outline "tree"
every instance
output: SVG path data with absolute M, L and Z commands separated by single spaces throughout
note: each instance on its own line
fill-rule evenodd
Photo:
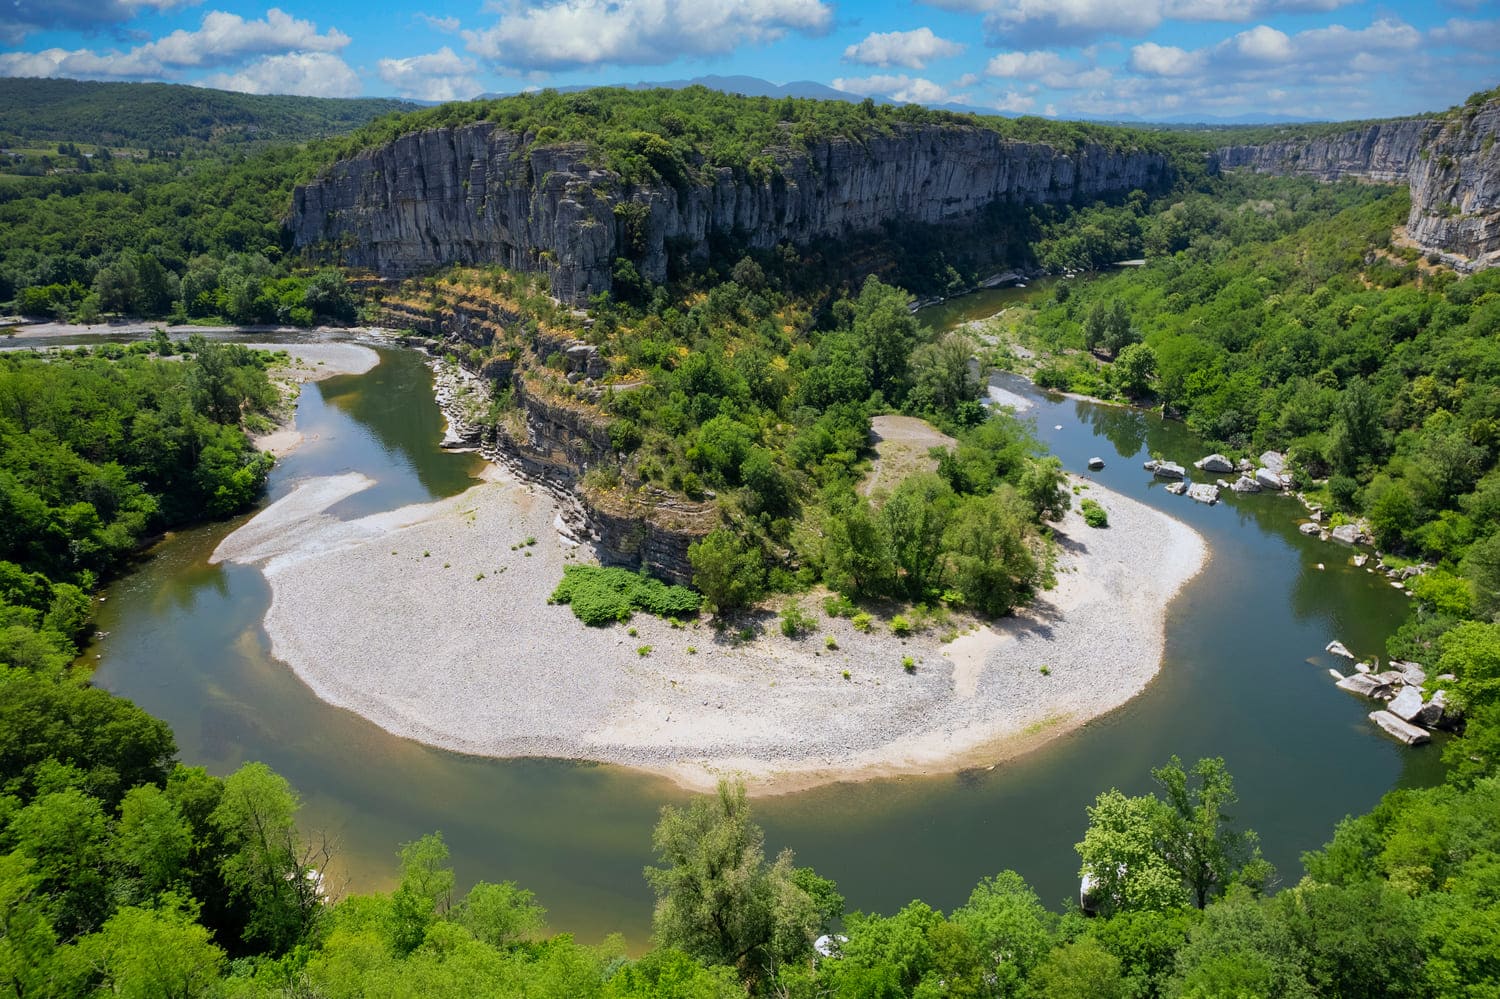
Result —
M 797 884 L 790 851 L 783 851 L 772 865 L 764 862 L 762 830 L 751 821 L 744 785 L 721 782 L 716 795 L 696 798 L 685 808 L 665 806 L 653 834 L 653 846 L 661 867 L 647 867 L 644 874 L 658 897 L 652 924 L 659 945 L 679 949 L 706 963 L 734 966 L 746 982 L 755 983 L 775 975 L 778 966 L 806 958 L 823 919 L 816 901 Z
M 898 401 L 905 396 L 909 363 L 920 334 L 917 321 L 909 308 L 910 296 L 900 289 L 884 284 L 872 276 L 866 279 L 853 309 L 852 333 L 868 358 L 872 388 L 884 392 L 888 399 Z
M 754 602 L 765 592 L 765 568 L 759 551 L 746 544 L 737 532 L 721 526 L 700 541 L 689 546 L 688 555 L 693 571 L 693 584 L 717 612 L 727 612 Z
M 79 941 L 79 952 L 101 981 L 100 993 L 130 999 L 196 999 L 219 993 L 224 954 L 211 940 L 207 929 L 196 922 L 196 910 L 190 903 L 169 895 L 155 908 L 124 907 L 111 917 L 99 932 Z
M 974 889 L 965 905 L 951 913 L 951 921 L 965 930 L 975 943 L 988 974 L 993 977 L 996 992 L 1001 995 L 1014 995 L 1021 990 L 1031 971 L 1047 954 L 1052 944 L 1051 924 L 1055 921 L 1021 876 L 1012 871 L 1004 871 L 992 878 L 986 878 Z
M 1028 542 L 1030 509 L 1012 486 L 1004 484 L 987 496 L 969 497 L 952 521 L 947 542 L 953 567 L 953 581 L 968 605 L 990 617 L 1006 614 L 1039 579 L 1040 566 Z
M 545 924 L 545 909 L 537 903 L 534 893 L 517 887 L 514 882 L 507 881 L 500 883 L 479 882 L 475 884 L 451 914 L 452 920 L 468 929 L 478 939 L 496 948 L 508 948 L 541 931 Z
M 1079 996 L 1094 999 L 1125 999 L 1129 994 L 1119 960 L 1089 936 L 1052 950 L 1032 973 L 1029 995 L 1038 999 L 1074 999 Z
M 192 849 L 192 832 L 175 803 L 159 788 L 150 784 L 133 787 L 123 798 L 112 847 L 114 861 L 126 871 L 134 882 L 133 896 L 136 901 L 148 901 L 178 882 L 183 875 Z
M 907 401 L 912 410 L 951 414 L 963 402 L 977 398 L 979 386 L 970 369 L 970 360 L 973 350 L 971 342 L 959 333 L 948 333 L 934 342 L 917 347 L 910 359 L 912 387 Z
M 954 502 L 952 490 L 937 473 L 917 473 L 904 479 L 881 508 L 880 517 L 901 577 L 901 585 L 907 595 L 922 600 L 930 588 L 941 586 L 943 570 L 942 560 L 944 536 L 952 517 Z
M 1091 879 L 1101 913 L 1129 910 L 1166 910 L 1192 904 L 1200 909 L 1236 881 L 1257 890 L 1271 877 L 1269 867 L 1260 857 L 1254 832 L 1233 830 L 1225 810 L 1236 801 L 1232 780 L 1219 757 L 1200 760 L 1188 773 L 1175 756 L 1166 766 L 1153 770 L 1153 776 L 1166 792 L 1165 802 L 1154 795 L 1128 797 L 1113 789 L 1101 794 L 1088 810 L 1090 822 L 1083 841 L 1076 846 L 1083 860 L 1081 874 Z
M 824 551 L 824 578 L 831 587 L 849 596 L 884 594 L 893 590 L 896 576 L 896 564 L 889 535 L 882 519 L 875 514 L 864 497 L 858 497 L 846 510 L 830 516 L 825 528 Z
M 1123 393 L 1132 398 L 1141 398 L 1149 393 L 1150 383 L 1156 372 L 1156 355 L 1148 345 L 1138 343 L 1127 345 L 1116 357 L 1112 368 L 1118 385 Z
M 401 954 L 409 953 L 422 943 L 429 925 L 449 911 L 455 879 L 453 869 L 447 866 L 449 852 L 439 832 L 402 846 L 400 853 L 402 880 L 392 898 L 395 949 Z
M 331 856 L 327 843 L 304 847 L 294 823 L 299 800 L 287 781 L 262 763 L 248 763 L 224 780 L 223 795 L 210 819 L 227 849 L 219 864 L 224 881 L 246 911 L 245 942 L 258 949 L 280 954 L 305 939 L 316 925 L 322 911 L 321 874 Z

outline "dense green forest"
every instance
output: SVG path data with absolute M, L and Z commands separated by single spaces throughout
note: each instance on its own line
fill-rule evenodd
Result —
M 267 469 L 242 430 L 274 397 L 260 359 L 238 347 L 197 343 L 178 361 L 165 341 L 49 356 L 0 355 L 0 996 L 677 996 L 1004 997 L 1492 996 L 1500 993 L 1500 637 L 1499 372 L 1500 280 L 1493 272 L 1461 278 L 1389 243 L 1404 197 L 1375 187 L 1236 177 L 1189 177 L 1168 196 L 1041 211 L 1024 221 L 1038 262 L 1057 269 L 1147 255 L 1149 267 L 1062 285 L 1010 329 L 1048 354 L 1038 380 L 1167 407 L 1234 452 L 1282 446 L 1333 511 L 1368 516 L 1382 543 L 1437 565 L 1413 585 L 1418 610 L 1391 646 L 1443 674 L 1468 731 L 1449 743 L 1445 786 L 1392 792 L 1369 814 L 1345 820 L 1298 871 L 1271 872 L 1234 816 L 1234 783 L 1220 761 L 1162 761 L 1151 796 L 1104 790 L 1080 821 L 1079 866 L 1094 875 L 1093 915 L 1050 909 L 1016 874 L 999 870 L 948 914 L 916 901 L 892 914 L 846 913 L 837 885 L 768 848 L 736 787 L 663 812 L 644 876 L 657 897 L 652 947 L 636 958 L 619 939 L 588 947 L 546 927 L 543 903 L 518 883 L 478 884 L 460 896 L 440 835 L 392 849 L 401 881 L 393 892 L 325 898 L 329 845 L 298 830 L 296 789 L 261 764 L 219 778 L 178 759 L 170 730 L 72 666 L 95 587 L 159 530 L 240 510 L 258 497 Z M 623 267 L 592 318 L 638 387 L 604 399 L 623 475 L 691 496 L 718 496 L 726 523 L 696 550 L 701 590 L 721 607 L 822 579 L 844 594 L 830 608 L 845 613 L 867 596 L 1002 610 L 1046 580 L 1045 522 L 1065 503 L 1056 468 L 1014 420 L 984 417 L 967 363 L 974 343 L 919 330 L 902 289 L 877 279 L 842 288 L 809 287 L 807 260 L 781 251 L 721 256 L 670 288 L 651 287 Z M 73 172 L 0 177 L 0 293 L 53 314 L 110 306 L 149 315 L 349 317 L 356 305 L 336 273 L 299 271 L 281 247 L 278 223 L 293 181 L 407 121 L 381 124 L 356 139 L 240 155 L 217 147 L 136 161 L 122 156 Z M 856 491 L 871 414 L 896 410 L 927 416 L 957 437 L 933 474 L 910 477 L 884 498 Z M 509 104 L 559 132 L 587 119 L 546 94 Z M 679 138 L 712 129 L 718 99 L 698 96 Z M 625 136 L 654 111 L 607 93 Z M 733 161 L 762 124 L 749 123 L 712 154 Z M 850 128 L 870 110 L 854 105 L 809 128 Z M 528 279 L 490 274 L 498 292 L 513 293 Z M 818 957 L 812 941 L 831 931 L 836 956 Z
M 149 83 L 107 83 L 64 79 L 0 78 L 0 147 L 66 143 L 138 150 L 181 151 L 195 144 L 209 143 L 238 145 L 305 140 L 347 132 L 380 116 L 413 110 L 416 104 L 387 98 L 342 99 L 247 94 L 186 85 Z

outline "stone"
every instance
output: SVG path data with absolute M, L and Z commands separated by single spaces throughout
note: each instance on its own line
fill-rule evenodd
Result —
M 1219 490 L 1216 485 L 1201 483 L 1195 483 L 1187 487 L 1187 495 L 1193 500 L 1210 505 L 1217 504 L 1219 497 Z
M 1260 456 L 1259 461 L 1260 466 L 1278 474 L 1286 472 L 1286 464 L 1285 457 L 1282 453 L 1274 451 L 1267 451 Z
M 1256 482 L 1263 488 L 1278 491 L 1284 488 L 1284 484 L 1279 473 L 1269 468 L 1261 467 L 1256 470 L 1254 477 Z
M 1235 493 L 1257 493 L 1261 491 L 1262 487 L 1254 478 L 1242 474 L 1230 487 Z
M 1145 470 L 1154 472 L 1158 468 L 1161 463 L 1159 460 L 1153 459 L 1149 459 L 1143 463 L 1143 467 Z
M 1325 648 L 1326 651 L 1334 655 L 1352 660 L 1356 658 L 1339 640 L 1333 640 Z
M 1256 465 L 1249 458 L 1241 458 L 1236 464 L 1236 470 L 1242 473 L 1250 473 L 1254 471 Z
M 1423 667 L 1418 663 L 1407 661 L 1392 660 L 1389 664 L 1391 668 L 1400 672 L 1404 682 L 1413 686 L 1420 687 L 1426 683 L 1427 676 Z
M 1315 569 L 1319 571 L 1325 570 L 1325 564 L 1320 562 L 1315 564 Z
M 1090 470 L 1099 470 L 1105 468 L 1105 462 L 1103 458 L 1097 456 L 1089 458 L 1087 466 Z
M 1414 722 L 1420 714 L 1423 708 L 1423 698 L 1419 688 L 1408 686 L 1402 686 L 1399 691 L 1387 705 L 1387 711 L 1406 722 Z
M 1234 467 L 1227 457 L 1216 453 L 1207 456 L 1194 463 L 1195 467 L 1203 471 L 1213 473 L 1225 473 L 1233 471 Z
M 1423 706 L 1418 716 L 1417 721 L 1426 727 L 1431 728 L 1442 726 L 1447 719 L 1447 690 L 1437 690 Z
M 1321 527 L 1316 523 L 1310 522 L 1306 522 L 1298 526 L 1299 532 L 1307 536 L 1318 535 L 1321 531 Z
M 1334 540 L 1349 544 L 1358 544 L 1363 542 L 1364 536 L 1357 524 L 1345 524 L 1334 527 L 1329 533 Z
M 1340 689 L 1365 697 L 1374 697 L 1377 690 L 1382 688 L 1369 675 L 1357 673 L 1343 677 L 1336 685 Z
M 1329 668 L 1328 673 L 1337 681 L 1341 681 L 1346 678 L 1344 674 L 1340 673 L 1337 669 Z
M 1353 557 L 1353 563 L 1356 568 L 1361 568 L 1365 566 L 1369 559 L 1369 556 L 1365 554 L 1358 554 Z
M 1166 487 L 1167 491 L 1174 495 L 1182 495 L 1188 491 L 1188 484 L 1182 481 L 1178 481 L 1171 484 Z
M 1185 479 L 1186 471 L 1180 464 L 1169 461 L 1162 461 L 1157 463 L 1152 470 L 1154 475 L 1159 478 L 1177 480 Z
M 1363 661 L 1359 661 L 1355 663 L 1355 670 L 1364 674 L 1371 674 L 1373 670 L 1372 666 L 1368 663 Z
M 1385 710 L 1370 712 L 1369 718 L 1382 728 L 1387 734 L 1409 746 L 1424 744 L 1430 741 L 1430 735 L 1423 729 L 1408 722 Z

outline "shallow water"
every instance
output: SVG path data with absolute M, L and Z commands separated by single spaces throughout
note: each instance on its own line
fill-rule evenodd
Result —
M 1188 521 L 1210 541 L 1211 561 L 1170 608 L 1164 671 L 1145 693 L 1120 710 L 1015 761 L 953 775 L 873 781 L 756 801 L 771 852 L 790 845 L 802 862 L 837 880 L 852 908 L 889 911 L 918 896 L 944 909 L 960 904 L 978 879 L 1008 867 L 1022 872 L 1050 905 L 1073 893 L 1086 804 L 1108 786 L 1139 792 L 1150 787 L 1149 769 L 1172 756 L 1223 755 L 1239 783 L 1239 820 L 1259 830 L 1266 853 L 1291 882 L 1299 876 L 1298 854 L 1324 842 L 1341 816 L 1367 809 L 1392 785 L 1431 782 L 1439 775 L 1436 748 L 1407 750 L 1380 735 L 1365 717 L 1371 706 L 1332 688 L 1322 647 L 1337 636 L 1358 654 L 1383 653 L 1384 639 L 1405 611 L 1406 599 L 1375 576 L 1346 565 L 1349 550 L 1298 535 L 1294 500 L 1262 495 L 1205 507 L 1166 493 L 1139 465 L 1153 449 L 1185 463 L 1204 453 L 1184 427 L 1137 412 L 1047 397 L 1017 379 L 1006 386 L 1034 398 L 1038 436 L 1075 472 L 1096 454 L 1109 464 L 1095 479 Z M 501 761 L 464 757 L 395 738 L 348 712 L 324 705 L 272 657 L 260 625 L 270 591 L 253 567 L 207 565 L 207 556 L 237 522 L 188 530 L 162 543 L 138 571 L 112 585 L 100 613 L 96 680 L 172 724 L 183 760 L 224 774 L 246 760 L 264 760 L 288 778 L 305 797 L 304 825 L 334 835 L 340 847 L 335 879 L 359 890 L 391 886 L 398 845 L 436 828 L 445 834 L 461 881 L 513 879 L 537 892 L 556 926 L 589 941 L 620 929 L 639 947 L 649 931 L 651 895 L 641 876 L 658 808 L 684 796 L 667 782 L 618 768 L 544 760 Z M 381 365 L 366 375 L 338 377 L 304 387 L 297 422 L 308 441 L 274 470 L 269 495 L 280 496 L 300 477 L 360 470 L 379 484 L 333 509 L 346 518 L 452 494 L 467 487 L 481 462 L 437 449 L 443 421 L 432 401 L 430 374 L 417 353 L 383 349 Z M 1024 294 L 1008 289 L 958 298 L 924 314 L 950 324 L 992 313 Z M 496 649 L 496 669 L 505 669 L 504 647 Z

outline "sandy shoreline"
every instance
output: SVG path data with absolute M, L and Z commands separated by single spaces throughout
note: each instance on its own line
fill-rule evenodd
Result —
M 287 352 L 290 362 L 272 368 L 268 373 L 273 382 L 287 385 L 318 381 L 341 374 L 364 374 L 379 364 L 379 355 L 375 350 L 361 344 L 338 342 L 324 343 L 246 343 L 252 349 Z M 295 408 L 290 416 L 273 431 L 252 437 L 252 442 L 257 449 L 280 458 L 292 453 L 303 441 L 303 435 L 295 427 Z
M 449 499 L 340 523 L 322 511 L 371 482 L 359 474 L 308 480 L 223 541 L 213 558 L 260 565 L 273 592 L 265 623 L 274 651 L 322 699 L 355 712 L 395 734 L 461 752 L 494 757 L 545 756 L 620 764 L 664 774 L 689 788 L 711 787 L 720 775 L 742 775 L 756 794 L 788 791 L 839 780 L 951 771 L 1011 758 L 1119 706 L 1143 690 L 1161 666 L 1165 611 L 1173 595 L 1201 568 L 1207 551 L 1199 534 L 1163 513 L 1092 484 L 1087 493 L 1110 510 L 1110 529 L 1090 530 L 1074 512 L 1063 521 L 1059 585 L 1026 611 L 943 645 L 936 630 L 901 640 L 882 627 L 867 635 L 817 612 L 818 630 L 802 641 L 787 640 L 771 625 L 749 642 L 718 634 L 706 621 L 679 629 L 645 614 L 610 628 L 585 628 L 566 609 L 545 602 L 569 559 L 587 556 L 558 536 L 552 497 L 493 467 L 490 480 Z M 904 655 L 918 661 L 914 675 L 902 670 Z

